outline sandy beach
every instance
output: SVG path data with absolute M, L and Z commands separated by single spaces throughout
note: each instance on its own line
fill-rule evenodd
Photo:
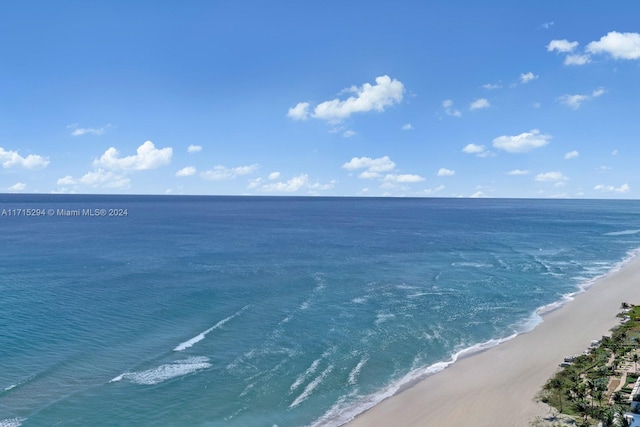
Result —
M 448 426 L 463 425 L 504 427 L 529 426 L 534 417 L 548 414 L 548 406 L 535 403 L 533 399 L 543 385 L 558 368 L 564 356 L 583 352 L 592 340 L 608 335 L 611 328 L 619 323 L 620 306 L 623 301 L 634 304 L 640 303 L 640 257 L 636 257 L 620 270 L 600 279 L 590 288 L 560 308 L 545 315 L 542 323 L 533 330 L 500 345 L 462 359 L 441 372 L 427 378 L 408 389 L 382 402 L 346 425 L 350 427 L 379 426 Z

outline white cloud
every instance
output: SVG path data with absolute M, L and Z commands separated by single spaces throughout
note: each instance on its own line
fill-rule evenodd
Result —
M 343 92 L 351 93 L 354 95 L 344 100 L 336 99 L 322 102 L 314 107 L 312 114 L 310 111 L 311 105 L 308 101 L 299 103 L 294 107 L 289 109 L 287 116 L 295 120 L 303 120 L 309 117 L 325 120 L 335 123 L 345 120 L 353 114 L 372 111 L 382 112 L 385 108 L 401 102 L 405 91 L 404 85 L 398 80 L 392 79 L 386 75 L 376 77 L 375 84 L 365 83 L 360 87 L 353 86 L 342 91 Z
M 226 180 L 231 180 L 244 175 L 250 174 L 258 170 L 260 164 L 251 164 L 251 165 L 228 168 L 224 166 L 220 165 L 216 165 L 210 170 L 205 171 L 199 174 L 204 179 L 215 181 Z
M 493 147 L 513 153 L 520 153 L 527 152 L 533 149 L 542 147 L 548 144 L 549 140 L 553 137 L 549 135 L 543 134 L 542 135 L 538 129 L 533 129 L 532 131 L 513 136 L 504 135 L 493 139 Z
M 188 153 L 193 153 L 202 151 L 202 149 L 203 147 L 199 145 L 192 145 L 194 144 L 190 145 L 187 148 Z
M 19 155 L 17 151 L 10 150 L 6 150 L 0 146 L 0 160 L 4 169 L 5 168 L 20 167 L 26 169 L 38 169 L 46 167 L 50 162 L 48 158 L 38 155 L 30 154 L 25 157 Z
M 606 92 L 603 87 L 598 89 L 594 90 L 591 95 L 583 94 L 570 95 L 568 94 L 562 96 L 558 98 L 559 102 L 575 110 L 579 109 L 583 102 L 596 98 L 600 96 Z
M 57 180 L 57 185 L 73 185 L 77 184 L 76 180 L 70 175 L 68 175 L 66 176 Z
M 520 82 L 523 84 L 525 84 L 529 82 L 538 78 L 539 76 L 531 72 L 526 72 L 528 73 L 521 73 L 520 78 Z
M 617 156 L 619 152 L 619 150 L 618 149 L 614 149 L 611 153 L 612 156 Z
M 26 184 L 21 182 L 19 182 L 15 184 L 9 187 L 8 186 L 8 191 L 13 192 L 20 192 L 25 190 L 26 188 Z
M 156 149 L 152 141 L 146 141 L 136 149 L 136 154 L 125 157 L 121 157 L 117 149 L 113 147 L 107 149 L 100 159 L 96 159 L 93 163 L 95 167 L 100 167 L 111 170 L 143 170 L 154 169 L 164 165 L 170 163 L 172 157 L 173 149 L 170 147 L 160 149 Z
M 536 174 L 535 181 L 542 182 L 564 182 L 568 180 L 569 178 L 563 175 L 560 171 L 554 171 L 552 172 L 541 173 L 537 175 Z
M 184 177 L 191 176 L 195 175 L 196 171 L 196 168 L 192 166 L 188 166 L 181 169 L 176 172 L 175 176 L 180 177 Z
M 294 120 L 305 120 L 309 118 L 310 112 L 309 114 L 310 102 L 300 102 L 293 107 L 288 109 L 287 117 L 288 117 Z
M 575 55 L 568 55 L 566 56 L 564 61 L 564 65 L 583 65 L 587 63 L 591 62 L 590 57 L 589 55 L 581 55 L 577 54 Z
M 467 145 L 461 150 L 464 152 L 468 154 L 474 154 L 478 157 L 480 157 L 484 158 L 493 155 L 492 151 L 486 150 L 486 146 L 482 145 L 477 145 L 472 143 Z
M 332 180 L 328 183 L 324 184 L 317 182 L 311 183 L 307 174 L 301 174 L 286 181 L 277 182 L 273 182 L 265 184 L 263 178 L 257 178 L 250 181 L 248 188 L 253 189 L 257 189 L 258 191 L 270 193 L 291 193 L 296 192 L 302 189 L 307 189 L 310 194 L 317 194 L 318 191 L 324 191 L 333 189 L 338 181 Z M 280 177 L 279 171 L 269 175 L 271 181 L 272 181 Z
M 565 39 L 561 40 L 553 40 L 547 45 L 547 49 L 549 52 L 554 51 L 565 53 L 572 52 L 579 44 L 577 41 L 571 42 Z
M 293 192 L 297 191 L 308 184 L 308 175 L 304 174 L 300 175 L 292 178 L 287 181 L 283 182 L 279 182 L 267 184 L 262 186 L 260 190 L 267 192 Z
M 329 183 L 325 184 L 321 184 L 317 182 L 310 185 L 308 187 L 312 190 L 329 190 L 334 188 L 337 181 L 332 179 Z
M 599 191 L 606 192 L 625 193 L 630 191 L 630 186 L 626 183 L 619 187 L 615 187 L 610 185 L 608 186 L 600 184 L 595 186 L 593 190 Z
M 568 152 L 564 155 L 564 159 L 571 159 L 579 156 L 579 152 L 575 150 Z
M 621 33 L 613 31 L 600 38 L 600 40 L 592 42 L 587 45 L 587 51 L 593 54 L 605 53 L 610 55 L 615 59 L 625 59 L 629 60 L 636 59 L 640 59 L 640 33 Z
M 467 145 L 461 150 L 464 152 L 470 154 L 477 154 L 481 153 L 485 151 L 485 146 L 483 145 L 477 145 L 472 143 Z
M 532 105 L 533 108 L 541 108 L 541 103 L 539 102 L 534 102 Z
M 394 169 L 396 165 L 388 156 L 383 156 L 385 157 L 375 158 L 375 159 L 367 157 L 354 157 L 348 162 L 342 165 L 342 168 L 348 170 L 352 171 L 360 169 L 365 169 L 369 172 L 385 172 L 390 171 Z
M 106 171 L 103 169 L 97 169 L 97 170 L 89 172 L 80 178 L 77 183 L 95 187 L 118 188 L 128 187 L 130 184 L 130 179 L 123 176 L 124 175 L 117 174 L 111 171 Z M 73 177 L 67 176 L 63 180 L 73 181 Z
M 418 175 L 412 174 L 402 174 L 398 175 L 392 174 L 387 174 L 384 178 L 384 182 L 399 183 L 410 183 L 421 182 L 426 179 Z
M 431 194 L 439 192 L 443 190 L 444 190 L 445 186 L 444 185 L 440 185 L 434 188 L 428 188 L 424 190 L 424 193 L 429 194 Z
M 445 114 L 449 115 L 450 116 L 461 117 L 461 113 L 460 111 L 453 108 L 453 101 L 449 99 L 442 101 L 442 105 L 445 110 Z
M 507 175 L 515 176 L 528 175 L 530 171 L 526 170 L 515 169 L 508 172 L 507 171 Z
M 545 29 L 549 29 L 555 24 L 553 23 L 555 22 L 551 21 L 549 22 L 548 22 L 541 24 L 541 28 Z
M 451 170 L 446 168 L 440 168 L 437 173 L 437 176 L 451 176 L 455 175 L 455 170 Z
M 406 124 L 401 127 L 402 130 L 412 130 L 414 129 L 412 125 L 409 123 Z
M 67 126 L 67 128 L 73 129 L 71 133 L 72 136 L 81 136 L 86 134 L 103 135 L 107 129 L 111 127 L 111 124 L 107 124 L 107 125 L 100 128 L 80 128 L 77 123 L 73 124 Z
M 358 176 L 359 178 L 366 179 L 376 179 L 381 177 L 382 175 L 379 173 L 366 170 L 366 171 L 361 172 Z
M 499 84 L 486 84 L 482 85 L 483 88 L 489 90 L 493 90 L 502 88 L 503 86 Z
M 357 134 L 356 133 L 356 132 L 352 130 L 345 130 L 347 131 L 343 132 L 342 136 L 346 138 L 349 138 Z
M 471 198 L 486 198 L 487 196 L 483 191 L 479 190 L 469 196 Z
M 490 104 L 488 100 L 484 98 L 481 98 L 474 101 L 470 104 L 470 110 L 473 110 L 486 108 L 490 107 Z

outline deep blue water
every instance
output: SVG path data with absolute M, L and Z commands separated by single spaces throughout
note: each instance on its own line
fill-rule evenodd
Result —
M 640 245 L 640 201 L 199 197 L 144 196 L 0 195 L 0 370 L 0 426 L 175 425 L 214 426 L 274 426 L 337 425 L 419 377 L 443 368 L 465 349 L 491 345 L 535 326 L 541 317 L 535 312 L 592 283 L 593 279 L 621 265 Z M 127 216 L 60 216 L 57 209 L 72 210 L 126 209 Z M 24 216 L 25 209 L 53 210 L 53 215 Z

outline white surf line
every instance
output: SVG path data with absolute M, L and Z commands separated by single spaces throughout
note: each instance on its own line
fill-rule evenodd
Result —
M 316 371 L 322 358 L 313 361 L 313 362 L 306 371 L 299 375 L 295 381 L 290 387 L 290 391 L 292 392 L 297 388 L 311 375 Z
M 363 358 L 359 361 L 359 362 L 348 375 L 348 384 L 351 385 L 355 385 L 357 381 L 357 378 L 363 366 L 367 363 L 368 359 L 367 357 Z
M 297 397 L 289 407 L 290 409 L 296 407 L 310 396 L 313 391 L 324 379 L 333 369 L 333 365 L 328 366 L 322 373 L 306 386 L 302 394 Z
M 236 313 L 226 318 L 221 320 L 211 327 L 190 339 L 181 343 L 173 349 L 176 351 L 182 351 L 186 349 L 191 347 L 197 343 L 205 339 L 206 335 L 212 331 L 219 328 L 234 318 L 240 315 L 250 307 L 250 305 L 246 305 Z

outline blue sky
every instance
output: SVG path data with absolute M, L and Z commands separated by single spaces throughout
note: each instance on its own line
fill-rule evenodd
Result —
M 192 1 L 188 2 L 110 1 L 83 2 L 5 1 L 0 6 L 0 165 L 0 192 L 164 194 L 212 194 L 449 197 L 634 198 L 640 197 L 640 25 L 640 4 L 636 2 L 467 1 L 395 2 Z

